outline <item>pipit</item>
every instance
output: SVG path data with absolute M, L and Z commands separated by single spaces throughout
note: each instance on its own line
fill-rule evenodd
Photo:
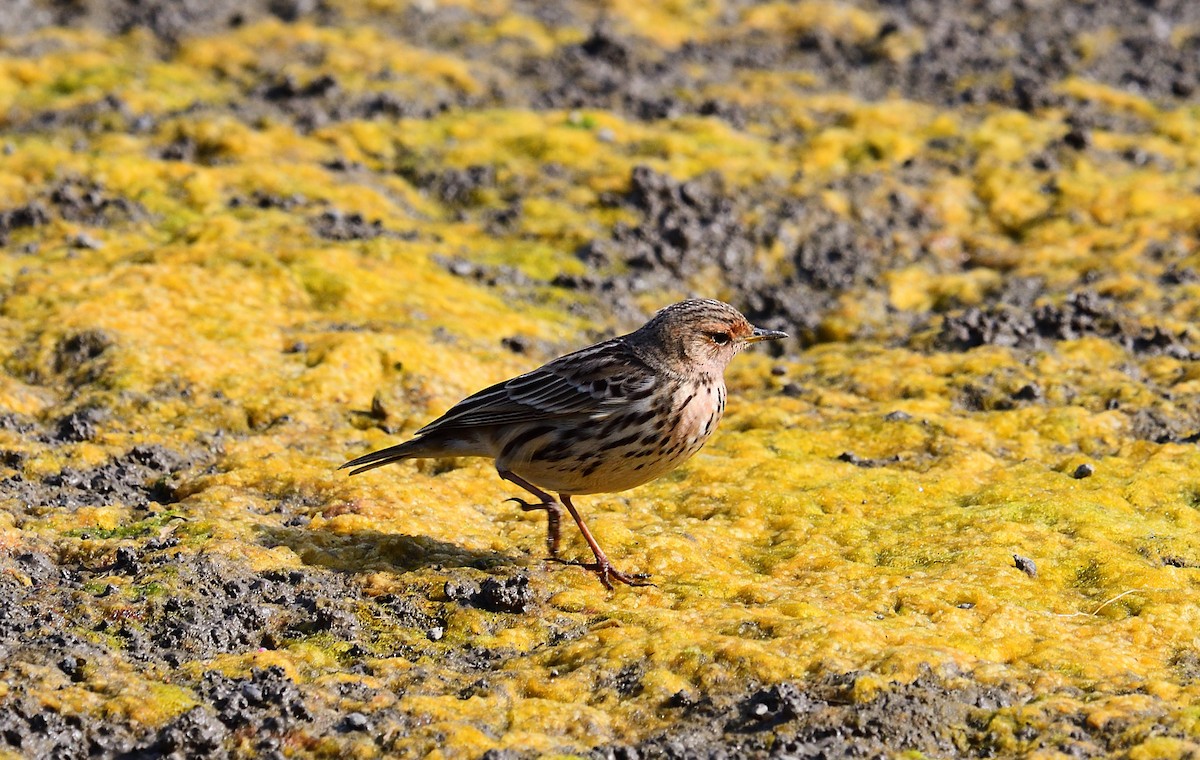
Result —
M 614 568 L 571 501 L 577 495 L 625 491 L 667 473 L 695 454 L 714 432 L 726 406 L 724 371 L 732 358 L 751 343 L 787 337 L 786 333 L 755 328 L 733 306 L 714 300 L 686 300 L 660 310 L 639 330 L 569 353 L 538 368 L 475 393 L 420 430 L 412 440 L 358 457 L 340 466 L 355 474 L 410 458 L 472 456 L 493 458 L 500 477 L 522 488 L 538 500 L 532 503 L 513 497 L 523 510 L 545 510 L 548 517 L 547 545 L 551 559 L 557 559 L 562 507 L 570 513 L 595 557 L 595 563 L 578 563 L 596 574 L 605 587 L 612 590 L 612 580 L 638 587 L 649 583 L 647 575 L 622 573 Z

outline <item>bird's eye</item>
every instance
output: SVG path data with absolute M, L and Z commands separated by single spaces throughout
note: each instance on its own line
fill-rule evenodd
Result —
M 714 332 L 709 334 L 709 336 L 713 341 L 719 345 L 726 345 L 731 341 L 731 337 L 728 333 L 720 332 Z

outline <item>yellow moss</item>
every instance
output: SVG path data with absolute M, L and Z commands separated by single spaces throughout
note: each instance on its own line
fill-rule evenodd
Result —
M 350 479 L 332 469 L 350 456 L 395 442 L 467 394 L 588 341 L 589 330 L 627 327 L 583 322 L 551 295 L 527 301 L 446 273 L 434 254 L 516 269 L 540 280 L 583 269 L 572 252 L 629 212 L 598 208 L 600 193 L 624 191 L 637 163 L 686 179 L 716 169 L 733 189 L 768 181 L 805 197 L 853 170 L 890 171 L 943 137 L 979 158 L 967 176 L 937 172 L 914 198 L 938 223 L 919 248 L 933 257 L 886 273 L 882 290 L 843 296 L 817 329 L 821 336 L 847 342 L 896 314 L 977 303 L 1013 275 L 1076 285 L 1083 270 L 1101 273 L 1090 285 L 1147 319 L 1138 295 L 1163 286 L 1143 271 L 1145 245 L 1174 236 L 1194 249 L 1195 177 L 1106 156 L 1137 146 L 1187 168 L 1199 161 L 1196 108 L 1168 109 L 1078 80 L 1062 91 L 1152 122 L 1154 136 L 1092 132 L 1095 148 L 1051 171 L 1030 162 L 1066 129 L 1051 117 L 998 110 L 981 118 L 895 99 L 867 104 L 838 93 L 812 93 L 813 75 L 759 72 L 725 94 L 775 109 L 784 140 L 701 117 L 642 123 L 604 112 L 465 111 L 431 118 L 340 122 L 303 135 L 283 122 L 245 123 L 203 111 L 162 121 L 155 134 L 95 134 L 81 150 L 70 131 L 8 136 L 15 149 L 0 171 L 0 208 L 26 203 L 68 175 L 91 179 L 145 207 L 152 220 L 87 231 L 105 243 L 101 251 L 68 250 L 67 237 L 83 228 L 60 220 L 11 237 L 43 245 L 38 257 L 5 256 L 0 407 L 52 421 L 71 393 L 54 359 L 60 339 L 97 328 L 114 336 L 94 395 L 119 420 L 94 441 L 53 450 L 20 450 L 26 478 L 99 464 L 137 444 L 180 445 L 227 433 L 219 466 L 181 483 L 179 536 L 255 572 L 317 564 L 350 574 L 369 596 L 441 587 L 481 557 L 528 573 L 546 612 L 503 624 L 500 615 L 461 606 L 446 619 L 445 646 L 473 644 L 519 653 L 489 677 L 495 692 L 460 699 L 469 682 L 429 680 L 430 663 L 371 659 L 372 674 L 420 723 L 411 752 L 477 755 L 496 747 L 554 754 L 644 736 L 669 722 L 657 707 L 677 692 L 725 694 L 759 683 L 860 669 L 852 695 L 867 701 L 892 679 L 916 678 L 922 665 L 955 665 L 987 683 L 1023 682 L 1036 694 L 1067 686 L 1108 694 L 1129 687 L 1181 706 L 1200 698 L 1200 685 L 1182 682 L 1169 658 L 1194 644 L 1200 456 L 1193 447 L 1131 441 L 1124 408 L 1160 402 L 1145 382 L 1185 395 L 1200 387 L 1195 361 L 1137 356 L 1095 337 L 1024 356 L 993 346 L 950 356 L 842 342 L 816 346 L 782 367 L 802 393 L 784 398 L 765 355 L 742 355 L 730 373 L 730 409 L 715 440 L 681 471 L 629 493 L 577 499 L 593 530 L 622 569 L 651 571 L 658 587 L 605 594 L 585 571 L 543 562 L 544 522 L 500 502 L 514 492 L 481 460 L 405 465 Z M 135 112 L 171 112 L 191 102 L 220 103 L 267 72 L 305 83 L 327 71 L 349 92 L 370 93 L 385 68 L 398 76 L 388 87 L 480 93 L 482 65 L 407 47 L 361 24 L 338 30 L 270 22 L 185 43 L 169 61 L 135 52 L 142 39 L 60 31 L 61 47 L 39 59 L 0 60 L 0 109 L 10 121 L 117 91 Z M 522 188 L 523 211 L 513 236 L 488 234 L 403 178 L 471 165 L 493 168 L 499 186 Z M 71 531 L 127 530 L 138 516 L 121 506 L 27 515 L 15 506 L 0 514 L 6 549 L 53 537 L 80 554 L 113 551 Z M 189 705 L 190 695 L 153 683 L 100 674 L 92 692 L 46 673 L 60 703 L 163 722 Z M 320 640 L 183 664 L 188 678 L 213 668 L 232 676 L 278 663 L 296 681 L 348 679 L 336 640 Z M 744 10 L 740 25 L 793 34 L 820 29 L 858 45 L 878 34 L 876 15 L 824 3 L 772 4 Z M 720 4 L 612 5 L 624 25 L 671 44 L 698 34 Z M 1022 725 L 1081 713 L 1078 700 L 1011 709 L 992 721 L 998 747 L 1017 754 Z M 330 205 L 410 236 L 323 241 L 309 223 Z M 513 39 L 541 51 L 569 42 L 526 18 L 508 16 L 480 39 Z M 1096 727 L 1139 713 L 1147 697 L 1096 700 L 1086 713 Z M 1043 391 L 1039 402 L 964 409 L 967 392 L 1007 400 L 1031 382 Z M 644 664 L 640 693 L 621 700 L 607 684 L 629 662 Z M 1194 285 L 1160 324 L 1183 331 L 1200 316 Z M 305 528 L 287 527 L 270 507 L 284 496 L 313 506 Z M 253 192 L 305 198 L 297 209 L 230 208 Z M 584 636 L 544 648 L 546 617 L 587 628 Z M 155 158 L 177 138 L 197 146 L 195 163 Z M 1184 741 L 1149 738 L 1131 753 L 1183 753 Z M 822 195 L 827 207 L 849 219 L 856 211 L 849 191 Z M 512 355 L 499 341 L 514 334 L 534 339 L 530 355 Z M 336 157 L 365 164 L 371 173 L 333 172 L 322 165 Z M 564 556 L 587 557 L 582 539 L 566 531 Z M 872 469 L 837 460 L 844 451 L 887 464 Z M 477 201 L 489 210 L 505 202 L 499 190 L 483 189 Z M 1013 553 L 1037 562 L 1037 580 L 1013 567 Z M 408 629 L 383 632 L 396 645 L 425 637 Z M 366 414 L 378 396 L 389 432 Z M 1070 477 L 1084 461 L 1097 468 L 1090 479 Z M 1179 718 L 1196 739 L 1196 714 Z
M 274 19 L 248 25 L 225 36 L 189 40 L 182 47 L 179 59 L 183 64 L 202 70 L 212 70 L 224 77 L 242 79 L 257 71 L 274 71 L 292 77 L 302 85 L 318 76 L 333 75 L 341 88 L 352 91 L 376 90 L 379 74 L 400 75 L 399 86 L 412 88 L 413 93 L 420 92 L 419 86 L 445 87 L 467 93 L 479 92 L 480 87 L 468 65 L 462 60 L 413 47 L 382 34 L 371 26 L 319 27 L 304 22 L 287 24 Z M 320 60 L 319 66 L 308 61 Z
M 1147 738 L 1129 750 L 1128 757 L 1132 760 L 1148 760 L 1166 758 L 1188 758 L 1200 753 L 1200 741 L 1161 736 Z
M 938 276 L 931 276 L 925 267 L 913 267 L 890 271 L 885 278 L 889 291 L 889 300 L 895 308 L 914 311 L 944 310 L 948 307 L 959 305 L 974 305 L 981 302 L 985 294 L 1001 285 L 1001 276 L 993 270 L 982 268 L 962 273 Z
M 199 680 L 205 672 L 214 671 L 231 678 L 243 677 L 253 669 L 264 669 L 277 666 L 282 669 L 286 677 L 294 681 L 302 681 L 300 665 L 288 650 L 263 650 L 240 654 L 225 654 L 200 662 L 184 662 L 179 668 L 190 678 Z
M 631 33 L 652 40 L 660 47 L 673 48 L 689 40 L 700 40 L 708 37 L 711 23 L 722 10 L 722 4 L 705 0 L 665 0 L 655 3 L 643 3 L 636 0 L 605 0 L 604 5 L 608 13 Z
M 850 45 L 863 44 L 877 38 L 882 21 L 878 16 L 869 12 L 843 3 L 820 0 L 803 0 L 796 3 L 769 3 L 753 6 L 742 13 L 741 25 L 746 28 L 776 33 L 803 34 L 821 30 Z
M 0 103 L 5 103 L 6 118 L 29 115 L 33 112 L 53 106 L 59 108 L 83 105 L 111 94 L 119 97 L 133 113 L 160 113 L 182 108 L 195 103 L 215 101 L 227 97 L 231 92 L 224 84 L 210 80 L 205 70 L 159 61 L 153 53 L 155 44 L 146 30 L 133 31 L 123 36 L 108 38 L 91 31 L 46 30 L 38 34 L 45 41 L 55 40 L 51 52 L 36 59 L 12 58 L 0 60 Z
M 53 397 L 46 389 L 29 385 L 7 375 L 2 375 L 0 379 L 0 407 L 25 416 L 37 416 L 48 408 L 53 402 Z
M 727 84 L 716 83 L 703 90 L 706 96 L 748 107 L 759 107 L 769 104 L 776 105 L 792 119 L 792 123 L 801 129 L 812 124 L 800 107 L 787 107 L 802 97 L 803 92 L 819 85 L 821 81 L 814 73 L 802 71 L 790 72 L 770 72 L 751 71 L 737 73 L 733 81 Z
M 586 37 L 584 30 L 580 29 L 549 28 L 537 20 L 521 14 L 507 10 L 491 23 L 472 28 L 473 36 L 482 42 L 517 41 L 537 55 L 549 56 L 558 46 L 582 42 Z
M 1074 77 L 1069 77 L 1058 86 L 1061 92 L 1077 99 L 1094 102 L 1104 107 L 1126 112 L 1146 118 L 1153 118 L 1158 112 L 1156 106 L 1148 99 L 1135 94 L 1127 90 L 1123 90 L 1090 80 Z
M 128 510 L 120 507 L 82 507 L 75 511 L 72 519 L 67 524 L 77 526 L 81 528 L 95 528 L 109 530 L 116 529 L 128 515 Z
M 104 702 L 103 713 L 106 718 L 113 720 L 123 718 L 133 721 L 140 725 L 154 727 L 160 726 L 198 704 L 195 695 L 185 688 L 163 683 L 148 683 L 141 690 L 122 689 L 120 693 L 111 696 Z

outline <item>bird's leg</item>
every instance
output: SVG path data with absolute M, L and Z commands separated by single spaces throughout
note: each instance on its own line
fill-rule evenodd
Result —
M 596 559 L 595 563 L 581 564 L 581 566 L 597 574 L 602 584 L 609 590 L 613 590 L 612 581 L 615 580 L 631 586 L 645 586 L 652 585 L 647 574 L 626 574 L 619 571 L 614 568 L 570 500 L 570 496 L 566 494 L 559 494 L 559 498 L 577 524 L 585 540 L 593 552 Z
M 547 511 L 547 545 L 549 554 L 552 559 L 557 559 L 561 525 L 562 508 L 551 495 L 542 491 L 510 471 L 497 471 L 500 477 L 521 487 L 539 499 L 539 503 L 530 503 L 518 497 L 514 497 L 506 500 L 516 502 L 523 511 L 542 510 Z

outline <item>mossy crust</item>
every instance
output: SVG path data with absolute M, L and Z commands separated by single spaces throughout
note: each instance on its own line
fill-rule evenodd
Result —
M 1183 757 L 1200 754 L 1200 452 L 1200 257 L 1199 3 L 907 3 L 656 3 L 391 2 L 27 2 L 0 8 L 0 750 L 13 756 L 227 756 L 350 757 L 992 755 Z M 608 594 L 584 571 L 544 561 L 541 516 L 517 511 L 486 461 L 429 460 L 346 479 L 337 464 L 408 434 L 467 393 L 603 336 L 631 328 L 658 306 L 688 295 L 721 297 L 796 340 L 735 362 L 728 417 L 711 445 L 676 473 L 629 493 L 580 500 L 591 525 L 622 569 L 650 571 L 658 586 Z M 587 556 L 574 535 L 567 556 Z

